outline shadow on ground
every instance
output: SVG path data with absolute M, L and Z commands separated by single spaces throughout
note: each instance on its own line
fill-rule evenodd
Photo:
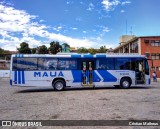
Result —
M 136 90 L 141 89 L 151 89 L 156 87 L 148 87 L 140 86 L 138 87 L 132 87 L 128 89 L 120 89 L 113 87 L 107 87 L 93 88 L 88 87 L 82 88 L 67 88 L 63 91 L 54 91 L 54 89 L 46 88 L 48 89 L 44 88 L 46 89 L 30 89 L 20 90 L 14 93 L 26 93 L 41 92 L 62 92 L 77 91 L 90 90 L 90 91 L 97 90 L 133 90 L 138 89 Z

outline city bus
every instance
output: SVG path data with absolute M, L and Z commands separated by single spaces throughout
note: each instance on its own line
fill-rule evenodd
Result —
M 133 86 L 138 86 L 142 85 L 146 86 L 150 85 L 150 72 L 148 63 L 146 58 L 144 55 L 132 54 L 94 54 L 96 55 L 88 54 L 83 54 L 72 53 L 68 54 L 59 54 L 55 55 L 45 54 L 17 54 L 11 56 L 10 75 L 10 86 L 19 86 L 23 87 L 24 86 L 51 87 L 55 90 L 59 91 L 63 90 L 67 87 L 72 87 L 76 88 L 81 87 L 93 87 L 91 88 L 100 87 L 114 86 L 117 88 L 122 88 L 127 89 Z

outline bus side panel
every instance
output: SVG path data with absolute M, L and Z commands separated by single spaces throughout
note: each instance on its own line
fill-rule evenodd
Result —
M 111 86 L 116 85 L 120 85 L 120 81 L 122 77 L 130 77 L 132 79 L 132 83 L 134 86 L 135 82 L 135 72 L 130 70 L 108 70 L 108 71 L 101 74 L 103 76 L 104 80 L 104 85 Z
M 50 86 L 51 88 L 53 80 L 56 78 L 64 78 L 64 79 L 66 82 L 66 86 L 77 87 L 81 87 L 81 70 L 59 70 L 55 71 L 12 71 L 12 85 L 19 86 Z

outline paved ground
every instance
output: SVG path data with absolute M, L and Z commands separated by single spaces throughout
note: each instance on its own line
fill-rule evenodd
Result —
M 26 88 L 28 87 L 13 87 L 9 86 L 9 80 L 0 80 L 0 119 L 27 120 L 50 120 L 54 119 L 67 120 L 131 120 L 135 119 L 144 120 L 160 120 L 160 81 L 156 83 L 155 82 L 149 87 L 133 87 L 127 90 L 121 89 L 115 89 L 114 87 L 95 89 L 69 89 L 65 91 L 60 92 L 56 92 L 51 89 L 40 89 L 32 87 Z M 139 129 L 142 127 L 128 127 L 127 128 Z M 122 129 L 125 127 L 113 127 L 118 129 Z M 72 127 L 75 128 L 82 128 L 80 127 Z M 100 128 L 106 128 L 105 126 Z M 158 129 L 156 126 L 154 129 Z M 151 126 L 147 128 L 152 128 Z

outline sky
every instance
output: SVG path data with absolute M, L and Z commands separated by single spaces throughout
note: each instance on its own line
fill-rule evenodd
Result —
M 95 48 L 99 48 L 102 46 L 106 46 L 106 48 L 116 48 L 119 44 L 119 39 L 121 35 L 125 35 L 148 36 L 155 36 L 160 35 L 160 0 L 0 0 L 0 47 L 6 50 L 10 50 L 14 51 L 19 47 L 21 42 L 27 42 L 30 48 L 34 48 L 38 46 L 45 45 L 49 48 L 49 43 L 53 41 L 57 41 L 61 43 L 68 43 L 71 47 L 80 48 L 78 47 Z

